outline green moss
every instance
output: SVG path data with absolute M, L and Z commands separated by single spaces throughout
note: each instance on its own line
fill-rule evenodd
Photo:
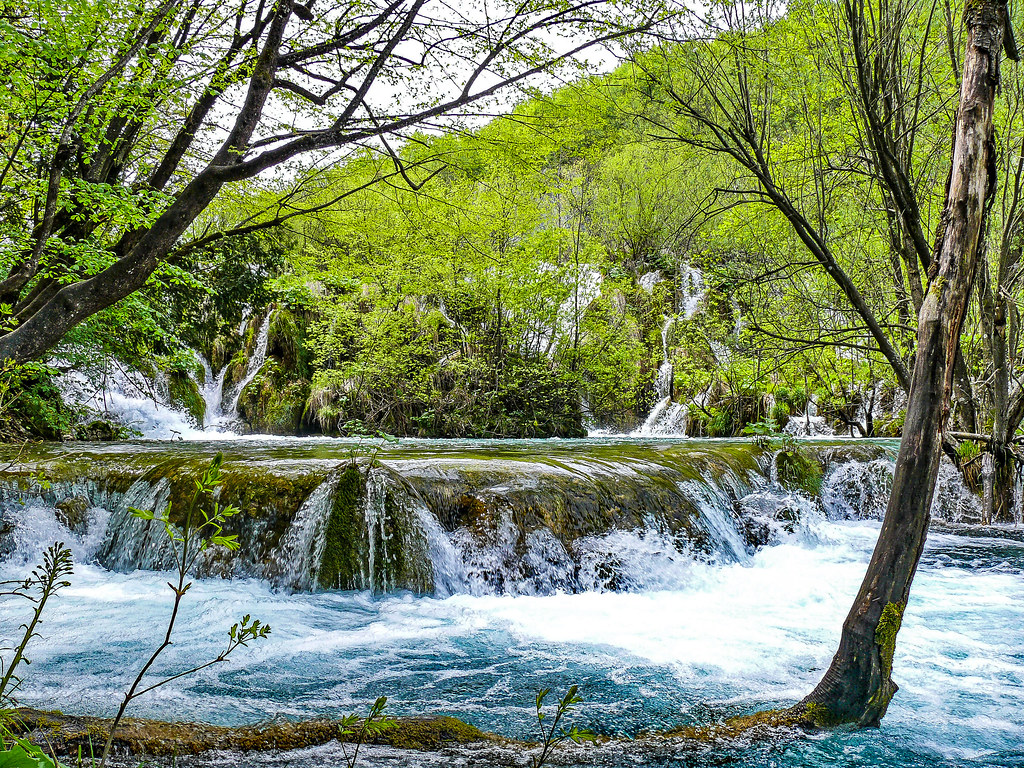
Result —
M 353 589 L 362 587 L 362 564 L 368 560 L 363 535 L 364 527 L 360 510 L 366 491 L 364 477 L 354 463 L 346 467 L 339 477 L 333 500 L 325 536 L 325 542 L 318 575 L 318 583 L 321 588 L 334 588 Z
M 239 414 L 254 432 L 283 435 L 299 433 L 311 386 L 307 379 L 294 379 L 277 358 L 270 357 L 250 383 L 243 389 L 239 398 Z
M 326 477 L 326 469 L 314 469 L 297 474 L 275 472 L 242 462 L 225 462 L 222 468 L 223 482 L 217 497 L 219 504 L 238 507 L 240 514 L 227 520 L 224 530 L 225 534 L 238 536 L 241 547 L 232 557 L 246 559 L 254 563 L 261 562 L 272 554 L 289 528 L 297 511 L 308 496 Z M 143 477 L 153 485 L 163 480 L 170 484 L 169 499 L 171 506 L 171 522 L 180 526 L 192 502 L 195 491 L 195 481 L 209 465 L 208 457 L 193 456 L 168 460 L 148 470 Z M 260 525 L 250 525 L 247 520 L 258 520 Z
M 492 738 L 477 728 L 456 718 L 447 717 L 399 719 L 394 726 L 386 730 L 373 739 L 373 743 L 389 745 L 396 748 L 426 751 L 435 751 L 451 744 L 463 744 L 487 740 Z
M 282 308 L 273 312 L 268 329 L 268 354 L 277 358 L 290 379 L 309 379 L 312 374 L 312 354 L 306 345 L 308 318 L 306 313 Z
M 327 743 L 339 737 L 339 722 L 327 719 L 259 726 L 224 727 L 193 723 L 174 723 L 127 717 L 120 725 L 114 741 L 115 748 L 131 753 L 158 756 L 187 755 L 215 749 L 244 751 L 291 750 Z M 13 733 L 26 736 L 59 756 L 75 756 L 80 748 L 84 754 L 90 754 L 90 749 L 101 749 L 109 733 L 110 720 L 92 717 L 68 716 L 58 711 L 44 711 L 22 708 L 13 712 L 9 725 Z M 495 738 L 455 718 L 449 717 L 425 718 L 398 718 L 394 726 L 375 741 L 402 749 L 437 750 L 451 743 L 463 744 Z
M 905 604 L 890 602 L 884 607 L 875 631 L 875 641 L 879 649 L 882 667 L 883 684 L 888 681 L 891 675 L 897 635 L 901 625 Z
M 695 742 L 709 744 L 732 740 L 739 738 L 768 737 L 782 730 L 815 728 L 824 727 L 831 723 L 827 708 L 813 704 L 801 704 L 787 709 L 769 710 L 729 718 L 723 722 L 701 726 L 688 726 L 667 732 L 663 735 Z
M 171 404 L 187 413 L 194 425 L 201 428 L 205 420 L 206 404 L 198 385 L 188 374 L 180 371 L 171 371 L 168 377 L 168 392 Z
M 820 492 L 824 474 L 823 466 L 816 457 L 808 456 L 805 452 L 798 449 L 782 450 L 776 455 L 776 463 L 779 481 L 786 488 L 792 490 L 801 490 L 812 496 L 817 496 Z

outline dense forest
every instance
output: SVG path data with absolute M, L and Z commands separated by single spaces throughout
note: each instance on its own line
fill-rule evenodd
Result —
M 295 765 L 551 764 L 660 765 L 697 756 L 717 765 L 995 765 L 1020 758 L 1022 520 L 1024 372 L 1018 305 L 1024 286 L 1024 83 L 1014 31 L 1021 12 L 999 0 L 810 0 L 690 7 L 672 0 L 343 0 L 194 0 L 3 2 L 0 24 L 0 766 L 192 765 Z
M 963 29 L 952 9 L 902 2 L 877 16 L 864 4 L 801 3 L 726 20 L 733 33 L 648 47 L 613 71 L 526 96 L 505 115 L 438 131 L 420 125 L 320 163 L 226 185 L 137 291 L 74 324 L 29 365 L 6 372 L 7 429 L 55 437 L 83 434 L 94 417 L 60 398 L 70 373 L 80 389 L 102 390 L 123 378 L 186 411 L 198 427 L 212 419 L 201 392 L 216 376 L 247 431 L 287 434 L 383 432 L 411 436 L 581 436 L 589 430 L 654 431 L 713 437 L 792 431 L 899 437 L 919 312 L 949 169 Z M 159 156 L 161 126 L 117 117 L 166 73 L 141 69 L 120 74 L 103 114 L 91 107 L 96 134 L 77 134 L 53 205 L 59 214 L 29 279 L 14 281 L 26 244 L 24 227 L 47 203 L 45 160 L 58 137 L 40 129 L 39 103 L 58 114 L 49 80 L 13 79 L 5 94 L 4 247 L 10 327 L 32 314 L 52 290 L 96 274 L 117 260 L 118 238 L 159 212 L 161 195 L 131 181 Z M 1000 190 L 991 203 L 986 243 L 955 369 L 950 454 L 979 489 L 987 477 L 992 517 L 1008 516 L 1015 436 L 1024 416 L 1016 306 L 1021 248 L 1022 80 L 1013 66 L 1003 73 L 995 121 Z M 4 72 L 27 59 L 40 68 L 56 54 L 13 23 Z M 245 375 L 255 353 L 266 356 L 256 376 Z

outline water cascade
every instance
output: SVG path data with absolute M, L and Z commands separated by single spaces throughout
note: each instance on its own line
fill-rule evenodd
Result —
M 273 315 L 271 310 L 264 319 L 258 332 L 254 349 L 247 361 L 246 373 L 242 380 L 230 393 L 225 399 L 231 402 L 231 407 L 223 413 L 227 421 L 238 421 L 238 409 L 241 396 L 246 386 L 254 380 L 266 361 L 269 339 L 270 326 Z
M 599 571 L 609 586 L 647 579 L 623 570 L 612 544 L 628 538 L 640 549 L 671 542 L 675 557 L 739 563 L 799 516 L 879 519 L 884 507 L 892 471 L 893 447 L 885 444 L 824 444 L 807 448 L 824 477 L 820 494 L 809 495 L 779 482 L 770 450 L 739 442 L 721 447 L 632 445 L 620 455 L 608 448 L 560 447 L 539 458 L 509 453 L 481 459 L 443 453 L 422 460 L 412 449 L 391 449 L 376 463 L 346 455 L 352 447 L 323 440 L 312 458 L 298 460 L 275 447 L 217 445 L 170 452 L 165 448 L 85 451 L 54 446 L 0 474 L 0 497 L 15 528 L 26 479 L 38 471 L 50 478 L 48 488 L 34 493 L 36 506 L 71 501 L 83 509 L 105 509 L 103 535 L 90 528 L 94 559 L 104 567 L 118 572 L 171 567 L 171 551 L 160 523 L 139 519 L 132 510 L 182 509 L 198 476 L 216 448 L 226 448 L 220 503 L 240 506 L 244 513 L 229 521 L 226 531 L 236 535 L 243 546 L 231 556 L 212 552 L 200 565 L 200 573 L 225 577 L 257 577 L 290 589 L 335 587 L 385 592 L 404 589 L 437 594 L 548 594 L 555 591 L 578 592 L 593 588 Z M 937 499 L 936 517 L 945 520 L 975 520 L 981 515 L 975 497 L 960 485 L 955 469 L 948 467 Z
M 65 401 L 89 408 L 103 418 L 109 418 L 148 437 L 156 439 L 175 439 L 194 436 L 202 433 L 187 415 L 170 404 L 165 380 L 148 378 L 140 372 L 124 368 L 111 360 L 110 368 L 96 372 L 71 371 L 59 378 L 61 394 Z
M 669 335 L 672 327 L 679 319 L 690 320 L 699 309 L 705 293 L 703 275 L 695 267 L 687 266 L 682 269 L 679 291 L 679 304 L 682 310 L 681 315 L 666 315 L 661 329 L 663 356 L 654 385 L 657 402 L 643 423 L 633 434 L 637 436 L 666 435 L 686 435 L 689 422 L 687 405 L 672 401 L 673 377 L 674 371 L 669 349 Z M 651 287 L 658 281 L 660 271 L 643 276 L 652 280 Z
M 183 678 L 132 706 L 134 715 L 229 724 L 343 715 L 384 694 L 394 714 L 451 713 L 514 738 L 530 735 L 527 711 L 537 688 L 583 684 L 582 722 L 607 733 L 631 735 L 786 704 L 810 688 L 834 649 L 836 633 L 864 572 L 891 481 L 896 441 L 810 441 L 799 444 L 808 472 L 795 477 L 786 453 L 742 441 L 659 440 L 458 442 L 410 441 L 384 446 L 372 463 L 355 442 L 307 439 L 183 444 L 39 445 L 0 458 L 0 568 L 4 578 L 19 578 L 54 539 L 70 543 L 77 563 L 72 586 L 47 616 L 19 699 L 30 705 L 109 715 L 128 676 L 151 648 L 169 604 L 166 568 L 167 547 L 151 524 L 132 515 L 131 508 L 156 509 L 181 497 L 218 448 L 225 454 L 221 502 L 243 504 L 229 531 L 241 538 L 238 552 L 206 557 L 195 583 L 183 605 L 179 628 L 159 671 L 177 671 L 220 651 L 229 624 L 248 611 L 274 626 L 270 639 L 194 677 Z M 899 692 L 882 729 L 821 734 L 768 754 L 757 745 L 737 745 L 734 765 L 915 765 L 1012 765 L 1024 735 L 1019 719 L 1024 667 L 1017 651 L 1024 642 L 1024 544 L 1014 529 L 973 529 L 978 505 L 951 468 L 943 468 L 932 531 L 897 648 Z M 579 753 L 578 765 L 662 765 L 673 760 L 671 743 L 651 746 L 642 740 Z M 271 755 L 197 757 L 188 765 L 284 764 L 305 768 L 337 762 L 332 745 Z M 495 764 L 467 753 L 409 754 L 367 751 L 367 766 L 448 765 L 460 761 Z M 0 600 L 0 622 L 13 628 L 23 620 L 21 602 Z
M 172 403 L 166 376 L 161 372 L 151 379 L 138 371 L 127 369 L 112 361 L 110 369 L 88 375 L 75 370 L 60 378 L 62 394 L 66 400 L 92 409 L 104 418 L 110 418 L 150 439 L 182 439 L 191 440 L 234 436 L 233 428 L 239 425 L 238 405 L 243 390 L 256 376 L 266 361 L 272 312 L 267 314 L 256 336 L 253 352 L 247 360 L 246 372 L 242 380 L 227 393 L 224 386 L 230 366 L 226 365 L 215 373 L 209 360 L 198 352 L 192 353 L 204 370 L 203 381 L 195 383 L 205 404 L 203 424 L 194 424 L 192 419 Z M 247 312 L 237 331 L 243 338 L 250 320 Z
M 814 394 L 808 398 L 804 413 L 792 416 L 784 428 L 784 433 L 799 437 L 832 436 L 835 432 L 827 423 L 825 418 L 818 415 Z

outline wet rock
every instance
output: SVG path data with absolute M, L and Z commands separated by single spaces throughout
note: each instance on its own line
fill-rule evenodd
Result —
M 174 723 L 138 718 L 126 718 L 121 722 L 114 740 L 114 753 L 155 756 L 178 756 L 195 754 L 215 749 L 248 752 L 297 749 L 326 743 L 339 738 L 341 730 L 339 721 L 326 719 L 297 722 L 285 722 L 256 726 L 227 727 L 193 723 Z M 91 753 L 108 738 L 111 720 L 97 717 L 66 715 L 62 712 L 20 708 L 14 712 L 10 724 L 11 729 L 60 757 Z M 433 751 L 452 745 L 493 740 L 497 738 L 453 717 L 410 717 L 395 719 L 394 725 L 375 735 L 369 742 L 408 750 Z
M 60 501 L 55 504 L 56 516 L 59 522 L 71 531 L 80 535 L 86 533 L 88 526 L 88 518 L 89 500 L 84 497 L 79 496 Z
M 168 394 L 172 405 L 176 408 L 185 412 L 194 426 L 201 428 L 205 421 L 206 404 L 199 386 L 196 380 L 186 372 L 180 371 L 171 371 L 168 377 Z M 204 374 L 201 368 L 198 373 Z
M 815 497 L 820 492 L 825 469 L 817 458 L 800 449 L 794 448 L 779 452 L 775 458 L 779 482 L 789 490 L 801 490 Z
M 124 436 L 122 427 L 114 422 L 105 420 L 94 420 L 83 425 L 76 426 L 74 430 L 74 438 L 78 440 L 89 441 L 104 441 L 108 442 L 123 439 Z

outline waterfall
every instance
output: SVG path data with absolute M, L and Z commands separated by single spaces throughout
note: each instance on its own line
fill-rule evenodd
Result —
M 786 425 L 783 431 L 788 434 L 798 437 L 831 436 L 835 434 L 834 430 L 828 425 L 824 417 L 818 415 L 815 398 L 812 394 L 808 399 L 804 414 L 792 416 Z
M 58 379 L 61 394 L 64 400 L 95 411 L 100 418 L 110 419 L 149 438 L 162 439 L 178 439 L 194 437 L 201 433 L 187 415 L 169 403 L 166 381 L 159 378 L 151 380 L 138 371 L 128 369 L 111 360 L 111 365 L 103 370 L 89 374 L 77 370 L 68 372 Z
M 689 424 L 689 410 L 685 404 L 672 402 L 672 390 L 674 369 L 671 360 L 669 346 L 669 334 L 674 324 L 680 320 L 690 320 L 699 310 L 705 295 L 705 285 L 702 273 L 694 267 L 687 265 L 681 269 L 678 291 L 678 303 L 681 310 L 680 315 L 666 315 L 661 330 L 663 356 L 654 384 L 657 401 L 641 426 L 631 434 L 635 436 L 672 435 L 682 436 L 686 434 Z M 642 287 L 650 292 L 661 277 L 660 271 L 644 274 L 641 279 Z
M 309 590 L 315 587 L 326 540 L 326 531 L 331 504 L 338 484 L 338 475 L 332 472 L 303 502 L 290 525 L 275 559 L 279 566 L 278 584 L 294 589 Z
M 254 380 L 266 361 L 268 347 L 270 326 L 273 312 L 269 310 L 262 323 L 257 335 L 255 347 L 248 360 L 246 373 L 241 382 L 232 390 L 230 398 L 231 404 L 230 408 L 224 415 L 228 421 L 238 421 L 238 408 L 241 396 L 246 386 Z
M 705 295 L 705 287 L 703 275 L 699 270 L 688 265 L 683 268 L 679 289 L 683 318 L 689 320 L 696 314 Z
M 639 286 L 647 293 L 653 293 L 654 287 L 665 280 L 665 278 L 660 270 L 655 270 L 643 274 L 638 280 Z
M 237 536 L 241 547 L 233 554 L 211 548 L 198 564 L 199 576 L 258 577 L 284 589 L 312 590 L 320 583 L 380 593 L 407 590 L 437 594 L 542 594 L 643 589 L 684 580 L 694 563 L 745 564 L 757 548 L 813 529 L 816 520 L 880 519 L 887 503 L 894 465 L 894 450 L 872 442 L 800 449 L 825 472 L 817 494 L 782 486 L 772 454 L 747 444 L 743 451 L 695 441 L 611 459 L 600 449 L 592 456 L 578 447 L 544 461 L 481 458 L 471 450 L 422 458 L 390 456 L 381 463 L 324 458 L 322 445 L 312 462 L 300 453 L 285 462 L 270 448 L 247 448 L 225 461 L 219 503 L 240 505 L 243 512 L 227 522 L 224 533 Z M 171 499 L 187 498 L 194 477 L 209 462 L 202 449 L 194 460 L 170 459 L 158 450 L 138 455 L 128 446 L 78 458 L 73 479 L 26 491 L 24 472 L 58 473 L 62 461 L 26 460 L 0 473 L 0 555 L 30 562 L 53 540 L 71 542 L 78 562 L 93 562 L 114 571 L 165 569 L 173 565 L 173 552 L 160 523 L 135 517 L 133 509 L 161 512 Z M 957 523 L 978 522 L 981 507 L 951 464 L 943 463 L 933 511 L 936 520 Z M 334 570 L 321 574 L 329 549 Z
M 211 363 L 202 355 L 198 353 L 196 355 L 204 369 L 204 381 L 200 391 L 205 404 L 204 429 L 216 429 L 225 423 L 225 415 L 222 410 L 223 392 L 224 383 L 229 366 L 224 365 L 218 373 L 214 374 Z
M 663 351 L 663 359 L 654 383 L 656 396 L 658 401 L 641 426 L 634 434 L 638 436 L 680 434 L 686 434 L 688 413 L 685 405 L 672 402 L 673 365 L 670 360 L 669 343 L 669 332 L 678 318 L 672 314 L 665 318 L 661 331 Z

